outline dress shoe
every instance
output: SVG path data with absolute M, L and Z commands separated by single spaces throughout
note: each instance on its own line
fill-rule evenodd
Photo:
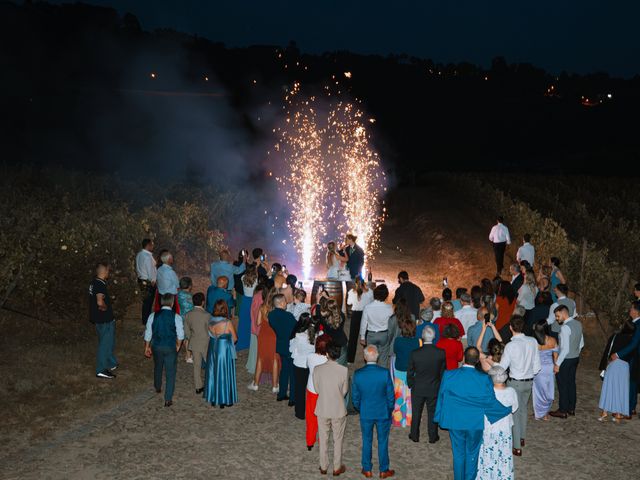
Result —
M 285 397 L 279 397 L 278 396 L 277 401 L 279 401 L 289 400 L 289 397 L 287 396 L 283 396 Z
M 557 410 L 555 411 L 549 412 L 549 415 L 553 417 L 558 418 L 566 419 L 568 416 L 568 414 L 559 410 Z
M 307 450 L 310 451 L 313 449 L 313 445 L 307 445 Z
M 419 439 L 415 438 L 410 434 L 408 436 L 410 440 L 412 440 L 414 442 L 418 443 L 419 441 Z
M 198 388 L 200 389 L 196 389 L 195 392 L 198 395 L 203 393 L 204 389 L 205 388 Z
M 383 472 L 380 472 L 380 478 L 389 478 L 394 476 L 395 475 L 395 471 L 391 469 L 388 470 Z
M 525 439 L 521 439 L 520 441 L 520 445 L 521 447 L 525 447 Z
M 173 403 L 170 399 L 169 401 L 165 401 L 165 402 L 164 406 L 167 407 L 171 407 Z
M 295 406 L 295 402 L 289 401 L 288 404 L 289 407 L 291 407 Z
M 372 478 L 373 476 L 373 475 L 372 471 L 367 471 L 363 469 L 362 468 L 361 472 L 364 477 L 368 478 Z
M 333 472 L 333 476 L 337 476 L 341 475 L 341 474 L 346 472 L 346 468 L 345 465 L 341 465 L 341 466 L 338 470 L 334 470 Z
M 516 456 L 522 456 L 522 451 L 523 450 L 514 448 L 513 451 L 513 455 Z
M 439 437 L 437 437 L 433 439 L 429 439 L 429 444 L 434 444 L 439 441 Z
M 572 410 L 567 412 L 568 416 L 575 416 L 575 411 Z
M 327 470 L 323 470 L 320 466 L 319 469 L 321 475 L 325 475 L 327 474 Z
M 156 394 L 157 393 L 161 393 L 161 389 L 155 389 Z
M 635 409 L 633 411 L 632 409 L 631 416 L 636 415 L 637 415 L 637 413 Z

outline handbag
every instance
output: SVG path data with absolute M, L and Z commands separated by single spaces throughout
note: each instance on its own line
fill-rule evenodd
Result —
M 615 334 L 612 339 L 611 342 L 607 355 L 607 358 L 609 358 L 611 354 L 612 348 L 617 334 Z M 605 376 L 606 368 L 605 370 L 601 370 L 600 375 L 601 380 L 603 380 Z

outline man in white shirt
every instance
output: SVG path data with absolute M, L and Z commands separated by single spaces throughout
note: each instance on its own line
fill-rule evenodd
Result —
M 522 449 L 525 445 L 528 409 L 528 403 L 531 396 L 533 380 L 541 369 L 540 360 L 537 341 L 532 337 L 525 336 L 523 332 L 525 325 L 524 318 L 515 315 L 510 321 L 511 341 L 506 344 L 501 360 L 496 364 L 510 370 L 508 386 L 513 387 L 517 394 L 519 407 L 513 417 L 513 455 L 522 456 Z
M 142 240 L 142 250 L 137 254 L 135 262 L 137 276 L 142 298 L 142 325 L 146 324 L 148 318 L 151 312 L 155 298 L 156 282 L 157 274 L 156 263 L 153 254 L 154 244 L 153 240 L 147 238 Z
M 571 317 L 567 305 L 560 304 L 554 311 L 556 320 L 561 326 L 559 337 L 559 346 L 560 350 L 554 368 L 558 387 L 559 401 L 559 406 L 557 410 L 549 413 L 553 417 L 566 419 L 569 415 L 574 416 L 577 396 L 576 389 L 576 373 L 579 360 L 579 356 L 584 345 L 584 339 L 583 335 L 582 324 L 572 316 Z
M 477 309 L 471 306 L 471 296 L 467 293 L 463 293 L 460 297 L 462 308 L 454 313 L 455 317 L 459 320 L 463 327 L 465 333 L 462 337 L 463 346 L 466 350 L 467 344 L 467 332 L 469 328 L 477 323 Z
M 561 330 L 560 324 L 556 320 L 555 309 L 561 305 L 565 305 L 569 312 L 569 317 L 574 317 L 576 314 L 576 304 L 574 300 L 567 297 L 569 290 L 566 284 L 558 284 L 555 288 L 555 292 L 558 300 L 552 304 L 549 311 L 547 322 L 551 326 L 552 335 L 557 337 Z
M 500 275 L 504 266 L 504 255 L 506 248 L 506 246 L 511 244 L 511 240 L 508 228 L 503 223 L 503 216 L 497 216 L 497 224 L 492 227 L 489 238 L 493 246 L 497 270 L 497 274 Z
M 173 257 L 171 253 L 167 251 L 168 252 L 163 253 L 161 257 L 162 264 L 157 273 L 157 288 L 159 296 L 169 293 L 175 295 L 177 295 L 179 287 L 179 280 L 172 266 L 173 264 Z
M 360 329 L 360 342 L 363 346 L 370 345 L 375 345 L 378 349 L 379 355 L 378 362 L 379 366 L 388 367 L 389 352 L 388 339 L 388 327 L 389 319 L 394 313 L 391 305 L 385 302 L 389 294 L 388 288 L 384 283 L 376 287 L 373 293 L 374 301 L 364 307 Z
M 532 268 L 534 266 L 535 252 L 535 248 L 530 244 L 531 235 L 527 233 L 523 237 L 523 245 L 518 249 L 517 253 L 516 258 L 519 263 L 523 261 L 527 261 Z

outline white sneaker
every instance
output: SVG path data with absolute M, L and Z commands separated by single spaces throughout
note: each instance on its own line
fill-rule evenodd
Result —
M 278 394 L 279 392 L 279 386 L 276 386 L 272 388 L 272 393 L 274 394 Z
M 193 359 L 194 358 L 190 357 L 186 359 L 186 363 L 191 364 L 193 364 Z
M 247 387 L 249 390 L 253 391 L 257 391 L 259 389 L 258 385 L 254 384 L 256 383 L 252 381 Z

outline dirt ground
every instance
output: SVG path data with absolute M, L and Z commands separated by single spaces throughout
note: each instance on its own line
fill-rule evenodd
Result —
M 77 336 L 57 335 L 40 325 L 41 335 L 22 327 L 21 318 L 3 318 L 2 329 L 16 333 L 1 339 L 5 356 L 0 366 L 3 421 L 0 431 L 0 477 L 4 479 L 219 478 L 301 479 L 318 477 L 318 449 L 307 452 L 304 439 L 304 422 L 294 418 L 292 409 L 277 401 L 265 387 L 254 393 L 245 389 L 250 379 L 244 367 L 247 352 L 240 352 L 237 363 L 239 404 L 222 410 L 208 406 L 194 393 L 190 365 L 180 361 L 173 408 L 164 408 L 161 395 L 156 395 L 152 386 L 152 362 L 143 359 L 135 306 L 119 327 L 116 352 L 121 364 L 116 381 L 99 381 L 92 376 L 95 341 L 89 328 L 79 321 Z M 491 249 L 486 240 L 488 225 L 480 225 L 469 214 L 470 206 L 443 199 L 456 197 L 431 187 L 428 192 L 410 193 L 403 199 L 390 199 L 390 218 L 383 231 L 382 254 L 372 264 L 375 279 L 385 279 L 390 287 L 395 287 L 396 273 L 404 268 L 428 296 L 440 294 L 442 277 L 447 276 L 452 287 L 470 286 L 494 271 Z M 603 340 L 586 318 L 587 339 L 578 373 L 578 406 L 575 418 L 536 423 L 530 415 L 528 441 L 522 457 L 515 460 L 517 478 L 584 479 L 636 475 L 640 464 L 630 446 L 640 443 L 640 421 L 636 418 L 621 425 L 596 422 L 600 382 L 596 365 Z M 446 432 L 441 432 L 441 441 L 434 445 L 410 442 L 407 429 L 392 428 L 390 443 L 391 466 L 400 478 L 452 478 L 450 443 Z M 361 443 L 358 416 L 348 417 L 343 458 L 348 470 L 345 478 L 359 478 Z M 399 211 L 420 211 L 411 221 L 397 220 Z

